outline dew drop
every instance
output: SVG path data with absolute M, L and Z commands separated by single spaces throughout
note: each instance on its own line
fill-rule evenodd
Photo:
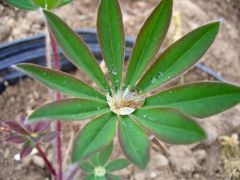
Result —
M 115 75 L 117 75 L 118 71 L 117 68 L 113 68 L 112 70 L 112 74 Z
M 156 82 L 157 80 L 157 78 L 156 77 L 152 77 L 151 82 L 152 83 Z
M 158 77 L 162 77 L 164 74 L 161 72 L 159 72 L 158 75 Z

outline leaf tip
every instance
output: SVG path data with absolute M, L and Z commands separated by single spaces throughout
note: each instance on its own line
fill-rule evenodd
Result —
M 10 68 L 14 70 L 19 70 L 21 69 L 17 66 L 19 65 L 11 65 Z
M 225 22 L 225 19 L 222 17 L 220 17 L 218 21 L 221 25 L 222 24 Z

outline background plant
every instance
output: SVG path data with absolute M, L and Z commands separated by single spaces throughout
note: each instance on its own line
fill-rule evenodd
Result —
M 116 180 L 121 179 L 120 177 L 112 174 L 113 172 L 121 170 L 125 168 L 129 165 L 129 162 L 127 160 L 123 159 L 116 159 L 109 161 L 109 159 L 112 153 L 113 149 L 113 143 L 112 143 L 105 148 L 105 149 L 100 151 L 90 158 L 91 159 L 87 161 L 83 161 L 80 165 L 81 169 L 87 173 L 88 175 L 83 178 L 86 180 L 88 180 L 96 178 L 101 178 L 102 180 L 107 179 L 111 179 Z
M 149 159 L 148 154 L 150 143 L 145 131 L 153 133 L 168 142 L 180 144 L 197 142 L 205 138 L 205 133 L 198 124 L 189 117 L 206 117 L 218 113 L 240 102 L 239 87 L 228 84 L 216 82 L 200 82 L 195 84 L 185 85 L 162 91 L 153 96 L 149 96 L 150 91 L 176 77 L 185 71 L 198 61 L 207 50 L 215 38 L 219 28 L 218 22 L 208 24 L 189 33 L 175 43 L 159 56 L 157 52 L 165 36 L 170 21 L 172 5 L 172 0 L 163 0 L 156 8 L 147 20 L 140 32 L 131 56 L 125 80 L 122 80 L 122 75 L 124 44 L 124 37 L 120 9 L 117 1 L 107 1 L 102 0 L 98 12 L 98 35 L 104 59 L 108 68 L 111 81 L 110 86 L 93 56 L 80 38 L 65 24 L 55 15 L 44 10 L 50 29 L 58 43 L 69 58 L 89 75 L 98 85 L 100 89 L 97 91 L 80 81 L 66 74 L 41 67 L 27 64 L 17 66 L 49 87 L 79 98 L 73 98 L 45 105 L 36 111 L 28 118 L 32 121 L 47 118 L 47 119 L 78 120 L 89 118 L 96 119 L 87 124 L 76 140 L 72 158 L 74 162 L 82 160 L 110 143 L 114 135 L 116 124 L 118 124 L 119 135 L 123 150 L 132 162 L 141 168 L 145 168 Z M 146 67 L 155 58 L 155 63 L 147 69 Z

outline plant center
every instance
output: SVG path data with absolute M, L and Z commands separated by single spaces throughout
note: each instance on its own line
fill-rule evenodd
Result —
M 111 111 L 119 115 L 128 115 L 132 113 L 137 109 L 138 109 L 143 106 L 144 101 L 144 97 L 136 92 L 131 92 L 128 88 L 123 91 L 118 91 L 117 93 L 113 93 L 113 94 L 111 97 L 108 93 L 107 97 L 107 101 Z
M 31 136 L 32 137 L 34 138 L 38 137 L 38 134 L 36 133 L 32 133 Z
M 98 177 L 101 177 L 105 176 L 106 172 L 105 168 L 101 166 L 97 167 L 95 167 L 94 170 L 94 175 Z

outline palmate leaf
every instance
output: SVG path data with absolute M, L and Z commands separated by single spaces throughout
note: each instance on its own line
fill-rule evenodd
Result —
M 48 87 L 52 89 L 57 90 L 63 93 L 65 93 L 69 95 L 79 97 L 79 98 L 90 99 L 105 102 L 106 100 L 105 96 L 86 84 L 80 80 L 66 73 L 43 67 L 37 65 L 29 64 L 18 64 L 16 67 L 39 81 Z
M 118 0 L 101 0 L 100 3 L 98 10 L 97 27 L 98 37 L 103 56 L 103 58 L 107 66 L 109 75 L 111 79 L 113 87 L 117 88 L 121 85 L 122 77 L 122 71 L 124 56 L 125 48 L 125 42 L 124 31 L 121 12 Z
M 89 118 L 91 118 L 97 115 L 100 115 L 105 114 L 110 111 L 107 104 L 105 103 L 100 102 L 91 100 L 87 100 L 78 98 L 71 98 L 73 99 L 69 99 L 58 101 L 44 105 L 33 112 L 29 117 L 29 121 L 50 120 L 54 120 L 58 119 L 63 120 L 83 120 Z
M 95 58 L 81 38 L 69 27 L 58 17 L 52 13 L 48 11 L 44 11 L 44 14 L 47 20 L 50 30 L 52 34 L 55 38 L 58 43 L 58 44 L 62 49 L 66 56 L 75 64 L 81 69 L 104 90 L 109 90 L 109 85 L 102 71 L 97 63 Z
M 129 159 L 136 165 L 141 169 L 144 169 L 147 165 L 149 160 L 149 156 L 150 142 L 147 135 L 141 127 L 134 122 L 127 116 L 122 116 L 119 123 L 119 138 L 120 144 L 124 152 L 128 158 Z
M 156 135 L 161 139 L 169 143 L 178 144 L 188 144 L 200 141 L 206 138 L 206 136 L 204 130 L 194 121 L 188 117 L 181 113 L 173 110 L 174 109 L 168 109 L 155 108 L 151 109 L 141 110 L 136 111 L 133 115 L 134 119 L 135 119 L 140 122 L 143 126 L 151 132 Z
M 162 85 L 172 79 L 175 78 L 184 72 L 196 63 L 206 52 L 209 48 L 216 37 L 219 30 L 219 22 L 214 22 L 200 27 L 189 33 L 182 38 L 176 42 L 158 57 L 156 61 L 143 77 L 137 85 L 137 88 L 141 89 L 142 92 L 146 92 L 151 90 L 156 87 Z
M 128 85 L 133 86 L 137 81 L 145 70 L 150 61 L 155 57 L 164 39 L 166 34 L 169 27 L 170 22 L 172 13 L 172 4 L 173 4 L 172 0 L 162 0 L 152 13 L 148 18 L 141 29 L 140 33 L 139 33 L 129 61 L 128 69 L 126 75 L 125 83 Z
M 202 118 L 216 114 L 225 110 L 239 103 L 240 103 L 240 87 L 235 86 L 233 85 L 220 82 L 199 82 L 197 83 L 189 84 L 171 88 L 163 91 L 153 96 L 146 99 L 145 101 L 144 108 L 175 108 L 189 115 L 196 117 Z
M 102 116 L 94 120 L 87 124 L 78 136 L 74 144 L 72 156 L 72 161 L 75 162 L 82 160 L 82 159 L 87 157 L 103 148 L 111 143 L 115 134 L 116 125 L 117 119 L 116 115 L 112 114 L 113 113 L 109 113 L 107 114 Z
M 36 10 L 40 8 L 36 5 L 35 4 L 32 0 L 6 0 L 9 5 L 10 3 L 10 5 L 20 9 L 27 10 Z

